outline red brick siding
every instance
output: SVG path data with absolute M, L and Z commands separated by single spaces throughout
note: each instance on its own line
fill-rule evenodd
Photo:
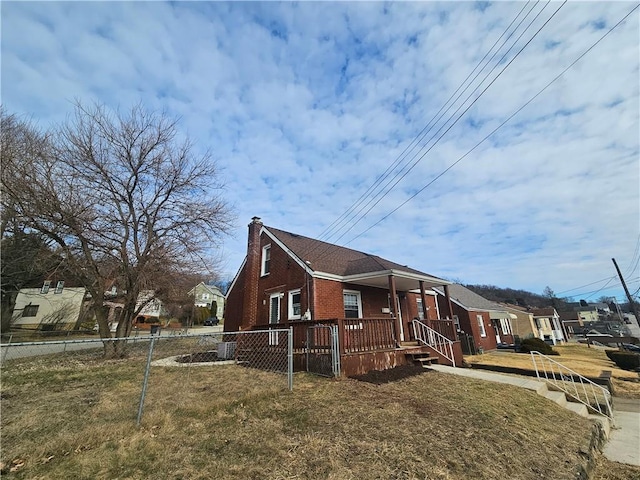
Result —
M 243 313 L 245 279 L 246 263 L 239 273 L 232 290 L 230 290 L 227 296 L 225 310 L 224 330 L 229 332 L 234 331 L 238 331 L 242 325 Z
M 314 313 L 314 319 L 339 318 L 344 317 L 343 290 L 343 283 L 335 281 L 322 279 L 314 279 L 315 295 L 315 304 L 316 310 Z
M 262 235 L 260 243 L 260 256 L 264 246 L 270 245 L 270 274 L 258 277 L 258 310 L 256 324 L 269 324 L 269 304 L 271 295 L 277 293 L 283 293 L 280 304 L 280 321 L 288 321 L 288 291 L 300 289 L 301 297 L 301 312 L 304 313 L 308 307 L 306 282 L 307 276 L 305 270 L 294 260 L 267 235 Z M 260 258 L 260 266 L 262 261 Z

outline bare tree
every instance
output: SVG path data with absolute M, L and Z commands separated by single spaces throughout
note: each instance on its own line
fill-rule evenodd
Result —
M 190 141 L 179 136 L 176 120 L 163 113 L 148 112 L 138 104 L 126 113 L 111 112 L 101 105 L 85 106 L 77 102 L 71 119 L 52 132 L 49 144 L 34 161 L 24 162 L 14 157 L 3 166 L 2 189 L 29 227 L 45 236 L 56 244 L 67 265 L 90 293 L 101 337 L 112 338 L 102 306 L 108 284 L 116 279 L 124 290 L 124 308 L 114 336 L 125 337 L 130 334 L 138 297 L 142 290 L 167 290 L 172 278 L 183 272 L 201 272 L 210 267 L 209 258 L 221 237 L 229 228 L 232 219 L 229 209 L 220 196 L 221 186 L 215 162 L 209 153 L 198 154 Z M 107 342 L 112 354 L 119 355 L 121 346 L 117 342 Z
M 42 280 L 47 273 L 61 266 L 61 260 L 51 248 L 51 242 L 45 237 L 37 232 L 31 231 L 19 213 L 14 199 L 3 190 L 0 215 L 0 251 L 1 329 L 4 333 L 9 329 L 12 321 L 12 313 L 18 291 L 23 287 Z M 15 115 L 6 115 L 0 109 L 0 162 L 3 168 L 2 178 L 5 178 L 5 166 L 20 161 L 30 163 L 34 163 L 48 144 L 48 137 L 37 129 L 31 122 Z

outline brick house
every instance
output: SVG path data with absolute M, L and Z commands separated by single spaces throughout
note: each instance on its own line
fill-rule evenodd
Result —
M 472 336 L 476 345 L 486 351 L 496 349 L 498 344 L 513 344 L 514 340 L 511 315 L 504 307 L 481 296 L 459 284 L 450 284 L 449 289 L 453 313 L 453 318 L 457 331 L 462 332 Z M 433 289 L 437 292 L 439 304 L 444 307 L 448 301 L 443 289 L 437 287 Z
M 228 291 L 224 330 L 230 332 L 247 329 L 261 329 L 278 326 L 292 326 L 298 332 L 316 324 L 337 325 L 339 329 L 341 363 L 343 372 L 348 375 L 362 373 L 374 369 L 384 369 L 407 363 L 406 348 L 422 348 L 439 357 L 443 363 L 461 363 L 462 355 L 451 321 L 440 320 L 442 307 L 437 304 L 432 286 L 442 286 L 445 293 L 450 282 L 376 256 L 331 244 L 263 225 L 258 217 L 254 217 L 249 225 L 247 254 Z M 430 338 L 443 337 L 448 343 L 451 360 L 436 351 L 419 338 L 417 344 L 408 344 L 417 340 L 414 319 L 423 319 L 419 323 L 434 332 Z

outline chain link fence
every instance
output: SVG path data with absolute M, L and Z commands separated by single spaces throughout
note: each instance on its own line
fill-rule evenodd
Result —
M 169 411 L 189 396 L 190 391 L 210 391 L 214 394 L 219 382 L 234 383 L 239 398 L 251 391 L 254 385 L 267 385 L 275 391 L 293 389 L 293 336 L 289 329 L 282 330 L 177 334 L 162 333 L 104 341 L 96 338 L 84 339 L 5 343 L 0 345 L 0 358 L 3 380 L 5 376 L 37 371 L 43 375 L 49 372 L 58 379 L 62 389 L 66 378 L 77 380 L 76 374 L 91 368 L 109 369 L 116 379 L 120 370 L 133 387 L 129 392 L 127 402 L 135 419 L 140 423 L 144 414 L 154 415 Z M 105 357 L 105 352 L 113 352 L 116 345 L 118 353 L 110 358 Z M 133 395 L 136 383 L 139 387 L 137 395 Z

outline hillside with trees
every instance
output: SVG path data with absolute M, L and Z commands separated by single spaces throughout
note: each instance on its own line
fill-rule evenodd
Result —
M 557 309 L 568 309 L 567 304 L 572 299 L 558 299 L 550 288 L 546 287 L 543 294 L 538 294 L 524 290 L 498 287 L 493 285 L 463 285 L 467 288 L 489 300 L 502 303 L 507 303 L 517 305 L 524 307 L 536 307 L 540 308 L 544 307 L 553 306 Z

